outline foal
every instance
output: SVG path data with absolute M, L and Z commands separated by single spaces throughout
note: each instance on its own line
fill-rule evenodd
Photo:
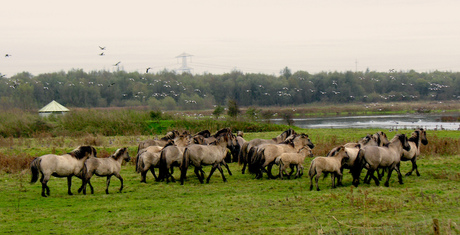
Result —
M 88 158 L 85 163 L 83 169 L 83 184 L 79 191 L 83 190 L 83 194 L 87 195 L 86 194 L 86 184 L 89 183 L 91 178 L 94 174 L 101 177 L 105 176 L 107 177 L 106 186 L 106 191 L 105 189 L 106 194 L 110 194 L 108 190 L 110 182 L 110 178 L 114 175 L 119 179 L 121 183 L 121 188 L 120 186 L 119 192 L 121 192 L 123 188 L 123 179 L 120 174 L 121 166 L 123 160 L 129 163 L 130 159 L 127 148 L 126 148 L 121 148 L 117 150 L 113 155 L 107 158 Z

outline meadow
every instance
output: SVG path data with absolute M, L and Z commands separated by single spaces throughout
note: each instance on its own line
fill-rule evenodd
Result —
M 250 173 L 242 174 L 238 163 L 229 163 L 233 176 L 224 171 L 229 182 L 224 183 L 218 171 L 213 176 L 209 184 L 201 184 L 190 169 L 183 187 L 178 183 L 155 182 L 151 174 L 147 174 L 147 183 L 140 183 L 140 175 L 135 173 L 134 160 L 138 142 L 152 136 L 113 136 L 91 135 L 72 137 L 0 138 L 0 232 L 11 234 L 85 234 L 130 233 L 193 234 L 197 233 L 264 234 L 282 233 L 297 234 L 402 234 L 433 234 L 434 219 L 439 221 L 438 229 L 445 234 L 460 233 L 460 189 L 460 162 L 459 157 L 460 131 L 427 131 L 429 144 L 422 147 L 422 155 L 417 162 L 421 176 L 404 177 L 404 184 L 400 185 L 395 174 L 391 178 L 389 187 L 362 184 L 357 187 L 352 186 L 350 173 L 345 174 L 343 187 L 332 189 L 330 179 L 319 180 L 321 191 L 309 191 L 310 182 L 306 174 L 298 179 L 283 180 L 255 179 Z M 33 158 L 48 153 L 63 154 L 82 144 L 90 144 L 96 146 L 98 157 L 107 157 L 119 147 L 128 147 L 133 161 L 122 166 L 122 175 L 125 181 L 123 192 L 118 194 L 119 181 L 113 176 L 108 195 L 105 194 L 105 178 L 92 178 L 95 194 L 91 195 L 77 194 L 81 181 L 74 177 L 72 189 L 75 195 L 68 196 L 66 179 L 52 177 L 48 184 L 51 190 L 51 197 L 45 198 L 40 197 L 41 183 L 29 184 L 30 176 L 28 165 Z M 375 129 L 317 129 L 303 130 L 295 131 L 308 133 L 316 146 L 313 151 L 315 156 L 325 155 L 331 148 L 349 141 L 356 141 L 368 133 L 376 133 Z M 280 131 L 245 133 L 245 139 L 270 138 L 278 135 Z M 411 166 L 410 162 L 402 162 L 402 173 L 409 171 Z M 307 170 L 312 159 L 308 158 L 304 166 Z M 175 177 L 179 179 L 179 171 L 175 170 Z M 209 173 L 210 167 L 204 167 L 205 172 Z M 393 137 L 394 133 L 387 133 L 389 138 Z M 410 133 L 409 129 L 398 133 Z

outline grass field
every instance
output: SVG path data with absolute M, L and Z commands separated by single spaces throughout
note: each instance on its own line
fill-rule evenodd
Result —
M 42 139 L 5 139 L 1 142 L 2 164 L 12 164 L 10 169 L 4 167 L 0 172 L 0 232 L 8 234 L 94 234 L 123 233 L 194 234 L 198 233 L 271 234 L 275 233 L 300 234 L 403 234 L 433 234 L 433 218 L 438 220 L 441 234 L 460 234 L 460 164 L 458 145 L 460 131 L 429 131 L 428 135 L 429 145 L 422 147 L 423 151 L 418 163 L 421 176 L 404 177 L 404 184 L 400 186 L 394 173 L 388 187 L 362 184 L 357 188 L 351 186 L 351 176 L 347 173 L 344 178 L 344 187 L 332 189 L 329 177 L 320 181 L 321 191 L 309 191 L 309 180 L 305 175 L 299 179 L 284 180 L 254 179 L 253 175 L 241 173 L 241 167 L 236 163 L 231 163 L 232 177 L 224 170 L 228 182 L 224 184 L 218 171 L 214 173 L 209 184 L 201 184 L 190 169 L 184 186 L 177 183 L 154 182 L 152 174 L 147 175 L 147 184 L 140 183 L 140 175 L 136 174 L 132 162 L 124 165 L 122 171 L 126 186 L 121 194 L 117 192 L 120 184 L 117 178 L 112 178 L 109 195 L 105 195 L 105 178 L 92 178 L 95 195 L 76 194 L 81 181 L 74 177 L 72 189 L 75 195 L 67 195 L 66 179 L 52 178 L 49 182 L 52 196 L 45 198 L 40 197 L 41 183 L 29 184 L 31 172 L 23 166 L 29 159 L 48 152 L 64 153 L 87 141 L 97 143 L 98 157 L 106 156 L 119 147 L 129 146 L 131 157 L 135 157 L 137 141 L 148 137 L 87 137 L 79 139 L 56 138 Z M 316 145 L 313 153 L 317 156 L 322 155 L 332 146 L 357 139 L 376 130 L 323 130 L 306 130 Z M 246 139 L 275 137 L 279 132 L 247 133 Z M 402 162 L 402 173 L 410 171 L 410 162 Z M 25 159 L 17 166 L 11 163 L 20 158 Z M 307 159 L 305 166 L 307 170 L 312 159 Z M 451 152 L 441 149 L 446 144 Z M 7 161 L 5 156 L 18 159 Z M 174 176 L 179 179 L 179 173 L 177 169 Z M 210 167 L 204 167 L 205 172 L 209 173 Z

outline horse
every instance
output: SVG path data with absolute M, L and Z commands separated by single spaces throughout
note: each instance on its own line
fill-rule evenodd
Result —
M 155 171 L 154 168 L 159 166 L 160 157 L 160 153 L 164 147 L 162 146 L 150 146 L 144 149 L 143 149 L 137 154 L 136 159 L 136 171 L 137 173 L 141 173 L 141 183 L 146 183 L 146 176 L 149 170 L 150 170 L 156 181 L 158 181 L 158 177 L 155 175 Z
M 366 146 L 381 146 L 381 147 L 388 144 L 389 142 L 385 133 L 381 131 L 379 131 L 374 134 L 368 134 L 364 137 L 360 139 L 357 143 L 347 143 L 343 145 L 349 157 L 347 161 L 345 163 L 343 168 L 350 169 L 354 166 L 355 162 L 355 160 L 360 149 Z M 342 185 L 342 176 L 338 176 L 337 179 L 337 185 L 340 186 Z M 339 147 L 335 147 L 337 148 L 334 148 L 329 152 L 327 156 L 331 156 L 331 153 L 335 151 Z M 380 180 L 381 178 L 383 173 L 378 175 Z M 368 175 L 366 175 L 365 180 L 367 179 Z
M 302 147 L 298 152 L 294 153 L 284 153 L 279 156 L 275 159 L 275 164 L 279 164 L 279 174 L 281 179 L 282 179 L 285 172 L 289 180 L 290 176 L 294 173 L 294 166 L 297 170 L 295 178 L 301 177 L 303 174 L 303 168 L 304 170 L 303 164 L 307 155 L 311 157 L 313 157 L 313 155 L 312 150 L 307 146 Z M 288 175 L 286 170 L 289 166 L 291 169 L 291 171 Z
M 280 156 L 283 153 L 293 152 L 297 152 L 306 145 L 311 149 L 313 149 L 314 145 L 307 134 L 302 133 L 298 135 L 292 135 L 288 138 L 283 143 L 279 144 L 267 144 L 259 146 L 256 150 L 251 149 L 251 151 L 255 153 L 252 158 L 248 168 L 250 172 L 256 174 L 256 178 L 258 179 L 262 177 L 262 172 L 264 171 L 267 173 L 268 177 L 273 179 L 278 177 L 274 177 L 271 172 L 272 167 L 275 162 L 276 157 Z M 267 167 L 267 170 L 264 168 Z
M 335 176 L 342 176 L 342 168 L 344 164 L 348 159 L 349 157 L 345 150 L 345 146 L 339 146 L 330 152 L 330 156 L 326 157 L 317 157 L 312 160 L 309 171 L 310 183 L 310 192 L 313 188 L 313 178 L 316 174 L 315 180 L 316 186 L 317 191 L 320 191 L 318 184 L 318 180 L 322 173 L 325 173 L 324 178 L 326 177 L 328 173 L 331 173 L 332 184 L 332 188 L 336 188 L 335 181 Z
M 83 169 L 83 182 L 82 186 L 79 190 L 80 193 L 82 189 L 84 195 L 86 195 L 86 184 L 90 182 L 91 177 L 94 175 L 101 177 L 105 176 L 107 177 L 105 194 L 109 194 L 108 187 L 109 189 L 110 181 L 111 177 L 114 175 L 120 180 L 121 184 L 119 191 L 121 194 L 123 187 L 123 179 L 120 174 L 122 161 L 130 162 L 130 158 L 127 147 L 116 150 L 114 154 L 107 158 L 89 158 L 85 161 Z M 93 195 L 93 189 L 92 192 Z
M 198 178 L 201 184 L 203 183 L 204 177 L 204 173 L 201 167 L 207 165 L 212 165 L 212 168 L 208 177 L 205 183 L 209 183 L 210 178 L 216 169 L 217 168 L 221 173 L 224 182 L 227 181 L 222 170 L 221 165 L 223 165 L 228 169 L 229 175 L 233 175 L 232 174 L 228 166 L 224 160 L 228 152 L 227 148 L 231 148 L 233 144 L 232 138 L 232 134 L 225 134 L 217 137 L 216 141 L 212 144 L 208 145 L 191 145 L 185 148 L 180 166 L 181 170 L 181 176 L 180 180 L 182 185 L 183 185 L 189 165 L 193 165 L 196 169 L 194 171 Z
M 367 146 L 359 150 L 356 160 L 357 162 L 353 167 L 352 171 L 353 179 L 353 185 L 357 187 L 359 184 L 359 179 L 362 169 L 367 165 L 368 168 L 369 182 L 372 177 L 377 185 L 379 185 L 379 179 L 376 178 L 373 173 L 379 168 L 387 168 L 388 171 L 387 179 L 384 186 L 389 187 L 389 180 L 391 176 L 392 171 L 396 170 L 400 184 L 403 184 L 402 177 L 399 167 L 400 167 L 400 160 L 404 150 L 409 151 L 411 147 L 408 142 L 407 137 L 403 134 L 399 134 L 394 136 L 387 146 L 382 147 L 376 146 Z
M 412 167 L 411 171 L 407 172 L 405 176 L 410 176 L 415 169 L 417 176 L 420 176 L 416 162 L 417 158 L 420 154 L 421 143 L 422 144 L 427 146 L 428 142 L 426 134 L 426 130 L 421 128 L 418 128 L 413 132 L 411 136 L 408 140 L 408 142 L 411 147 L 410 151 L 408 151 L 404 150 L 401 159 L 401 161 L 409 161 L 409 159 L 412 163 Z
M 173 176 L 174 170 L 174 166 L 179 167 L 182 160 L 183 153 L 186 147 L 186 146 L 190 145 L 190 140 L 191 142 L 190 136 L 185 136 L 180 140 L 176 143 L 175 141 L 171 141 L 162 149 L 160 153 L 159 168 L 159 175 L 157 181 L 161 181 L 165 179 L 168 184 L 169 182 L 169 178 L 171 178 L 171 181 L 175 182 L 175 178 Z
M 238 156 L 238 161 L 239 165 L 243 165 L 242 170 L 242 174 L 246 173 L 245 172 L 246 167 L 252 160 L 250 159 L 249 152 L 252 148 L 263 144 L 277 144 L 281 143 L 286 140 L 286 138 L 296 133 L 294 130 L 290 128 L 274 138 L 270 139 L 254 139 L 250 141 L 243 143 L 243 144 L 240 149 Z
M 66 154 L 60 155 L 50 154 L 44 155 L 34 159 L 31 163 L 30 167 L 32 174 L 31 183 L 35 183 L 38 179 L 39 173 L 42 175 L 40 181 L 42 184 L 42 191 L 41 195 L 44 197 L 50 196 L 50 190 L 47 184 L 51 176 L 60 177 L 67 177 L 68 189 L 68 194 L 73 195 L 71 191 L 72 176 L 79 175 L 82 169 L 87 158 L 92 157 L 96 157 L 97 153 L 96 149 L 91 146 L 79 146 L 79 147 L 70 152 Z

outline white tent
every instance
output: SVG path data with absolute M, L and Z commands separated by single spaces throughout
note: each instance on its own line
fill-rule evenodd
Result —
M 39 111 L 39 115 L 45 117 L 50 115 L 51 114 L 64 114 L 70 111 L 70 110 L 65 107 L 54 100 L 52 101 L 41 109 Z

